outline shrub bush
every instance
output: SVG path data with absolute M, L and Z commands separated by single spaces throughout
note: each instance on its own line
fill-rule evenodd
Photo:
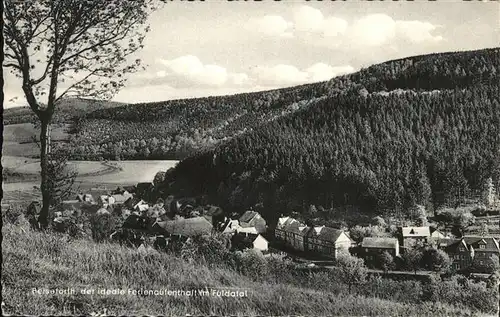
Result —
M 91 224 L 91 230 L 93 239 L 98 242 L 102 241 L 109 240 L 109 236 L 115 231 L 118 223 L 117 218 L 110 214 L 102 214 L 100 215 L 96 214 L 92 215 L 90 220 Z
M 19 220 L 20 216 L 24 218 L 24 213 L 21 207 L 17 206 L 10 206 L 4 210 L 2 210 L 2 222 L 4 223 L 17 224 Z
M 258 279 L 268 274 L 268 268 L 266 259 L 263 255 L 259 250 L 250 249 L 243 251 L 235 251 L 238 269 L 241 273 L 254 279 Z

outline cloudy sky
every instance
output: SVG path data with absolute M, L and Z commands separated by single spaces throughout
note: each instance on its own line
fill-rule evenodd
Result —
M 500 40 L 500 2 L 465 2 L 441 0 L 436 2 L 420 1 L 379 2 L 353 1 L 340 2 L 295 1 L 230 2 L 214 0 L 204 2 L 169 2 L 150 18 L 151 31 L 146 39 L 145 48 L 137 54 L 147 65 L 146 71 L 130 76 L 127 85 L 115 96 L 115 100 L 132 103 L 235 93 L 269 89 L 326 80 L 337 75 L 355 71 L 371 64 L 401 57 L 436 52 L 478 49 L 499 46 Z M 5 73 L 5 107 L 22 105 L 24 100 L 17 80 Z M 10 102 L 17 95 L 17 100 Z

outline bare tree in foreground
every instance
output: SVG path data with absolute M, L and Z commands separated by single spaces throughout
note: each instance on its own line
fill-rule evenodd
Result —
M 131 58 L 131 54 L 142 48 L 142 42 L 149 29 L 146 22 L 149 15 L 160 1 L 147 0 L 25 0 L 4 0 L 4 67 L 8 67 L 22 82 L 22 88 L 28 104 L 40 122 L 40 152 L 42 207 L 39 219 L 41 228 L 46 228 L 51 197 L 49 176 L 50 126 L 55 110 L 64 97 L 74 96 L 107 99 L 113 96 L 125 83 L 125 74 L 137 71 L 140 66 L 140 60 Z

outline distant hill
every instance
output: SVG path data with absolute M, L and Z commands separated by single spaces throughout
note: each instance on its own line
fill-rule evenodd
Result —
M 202 150 L 210 148 L 230 138 L 257 128 L 263 124 L 307 106 L 311 102 L 327 93 L 324 83 L 318 83 L 270 91 L 223 96 L 126 105 L 110 108 L 105 108 L 87 113 L 74 121 L 74 137 L 71 146 L 71 151 L 74 159 L 96 160 L 101 158 L 109 159 L 181 159 Z
M 282 213 L 289 213 L 293 210 L 305 212 L 310 204 L 326 208 L 321 217 L 333 219 L 336 206 L 355 205 L 369 213 L 399 212 L 403 214 L 418 203 L 431 210 L 444 204 L 460 205 L 466 197 L 477 196 L 483 188 L 486 178 L 493 177 L 498 189 L 500 184 L 500 50 L 496 48 L 471 52 L 460 52 L 412 57 L 375 65 L 353 74 L 335 78 L 315 90 L 325 93 L 322 97 L 317 94 L 308 107 L 281 117 L 224 143 L 217 147 L 194 155 L 180 162 L 165 181 L 164 192 L 185 196 L 207 195 L 215 203 L 228 210 L 240 210 L 259 205 L 266 219 L 275 219 Z
M 104 108 L 116 107 L 124 104 L 123 103 L 107 101 L 100 101 L 88 99 L 76 98 L 70 98 L 63 100 L 54 115 L 54 123 L 66 123 L 71 122 L 74 118 L 82 116 L 87 113 Z M 3 115 L 4 125 L 27 123 L 31 123 L 36 119 L 34 114 L 28 106 L 23 107 L 18 107 L 5 109 Z

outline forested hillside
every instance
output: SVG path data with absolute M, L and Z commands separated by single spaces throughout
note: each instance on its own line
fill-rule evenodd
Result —
M 299 109 L 317 97 L 325 95 L 327 89 L 321 84 L 306 85 L 278 90 L 218 97 L 199 98 L 140 104 L 133 104 L 111 109 L 103 109 L 92 112 L 76 120 L 71 151 L 74 159 L 176 159 L 183 158 L 200 150 L 210 148 L 222 141 L 250 130 L 264 123 Z
M 274 219 L 281 213 L 288 213 L 293 209 L 300 211 L 312 204 L 328 207 L 356 205 L 369 212 L 390 212 L 406 210 L 417 203 L 431 208 L 446 204 L 460 205 L 468 197 L 481 191 L 488 177 L 493 177 L 498 189 L 500 177 L 500 102 L 499 49 L 472 52 L 440 54 L 403 59 L 373 66 L 354 74 L 333 79 L 324 85 L 328 90 L 328 97 L 315 100 L 311 106 L 263 125 L 259 129 L 232 139 L 218 147 L 190 157 L 181 162 L 165 181 L 165 191 L 182 195 L 194 195 L 207 194 L 213 202 L 230 209 L 239 210 L 257 205 L 263 206 L 264 217 Z

